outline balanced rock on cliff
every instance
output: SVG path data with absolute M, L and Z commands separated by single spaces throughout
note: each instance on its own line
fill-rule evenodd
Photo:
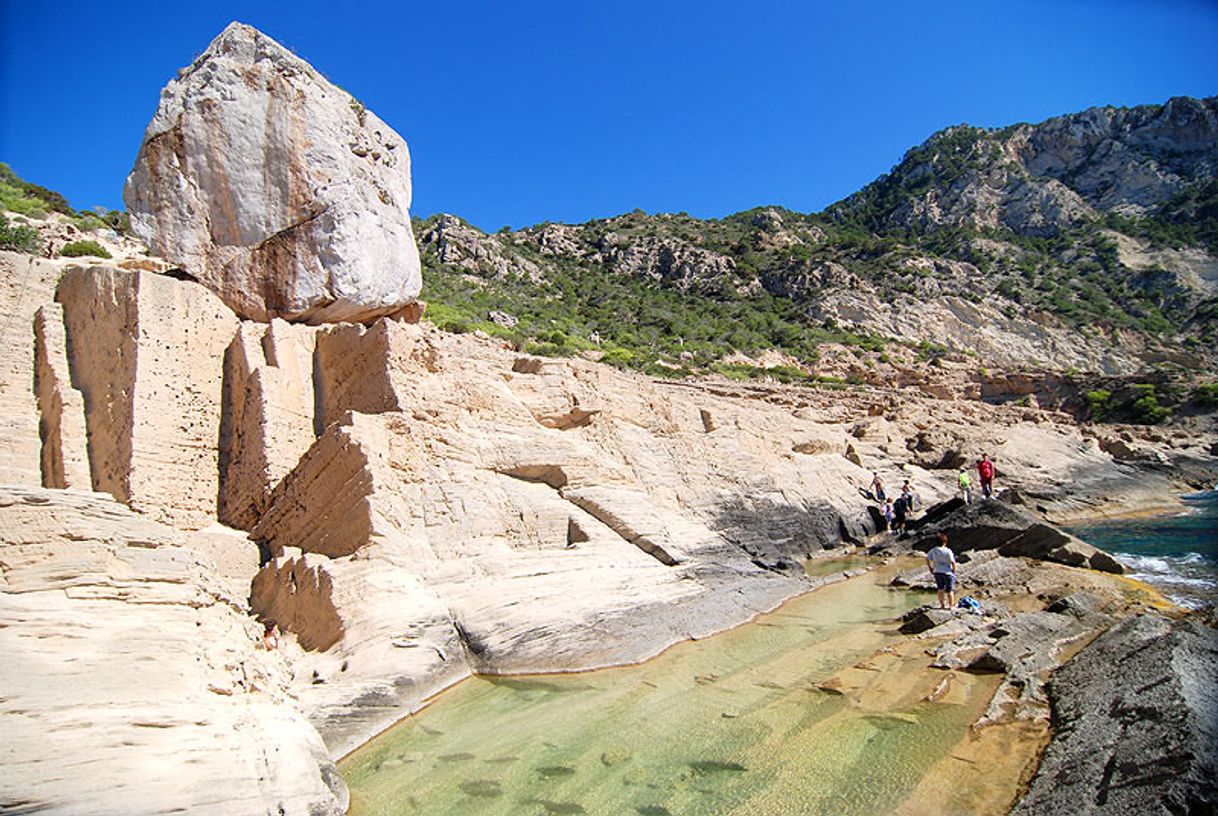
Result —
M 421 287 L 420 264 L 408 211 L 411 200 L 410 161 L 406 142 L 364 106 L 269 37 L 248 26 L 233 22 L 164 90 L 123 193 L 134 232 L 152 248 L 218 294 L 241 317 L 265 321 L 275 317 L 310 323 L 367 320 L 396 311 L 414 299 Z

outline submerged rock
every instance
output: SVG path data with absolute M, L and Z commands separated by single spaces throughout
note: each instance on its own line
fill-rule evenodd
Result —
M 152 249 L 216 292 L 241 317 L 263 321 L 276 317 L 312 323 L 367 320 L 396 311 L 415 299 L 421 287 L 420 262 L 408 211 L 411 201 L 410 160 L 406 142 L 374 114 L 274 40 L 249 26 L 233 22 L 164 91 L 123 192 L 134 232 Z

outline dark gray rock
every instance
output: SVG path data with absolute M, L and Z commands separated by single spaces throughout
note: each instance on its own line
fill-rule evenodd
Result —
M 1093 548 L 1094 552 L 1090 556 L 1088 560 L 1088 565 L 1091 569 L 1116 574 L 1124 574 L 1126 570 L 1124 566 L 1117 561 L 1112 555 L 1105 551 L 1097 548 Z
M 1061 615 L 1068 615 L 1080 619 L 1084 619 L 1097 614 L 1102 614 L 1110 611 L 1114 603 L 1113 599 L 1105 600 L 1093 593 L 1085 591 L 1079 591 L 1053 601 L 1046 606 L 1046 611 Z
M 907 529 L 916 530 L 936 523 L 957 510 L 967 505 L 961 497 L 954 497 L 943 502 L 938 503 L 927 509 L 923 515 L 916 519 L 912 519 L 907 522 Z
M 1019 535 L 1003 544 L 998 551 L 1003 556 L 1022 556 L 1061 563 L 1071 566 L 1086 567 L 1116 574 L 1124 574 L 1124 567 L 1110 555 L 1051 525 L 1044 523 L 1036 523 Z
M 1078 621 L 1074 617 L 1043 611 L 1018 614 L 991 627 L 988 634 L 995 640 L 993 646 L 967 666 L 972 671 L 1010 673 L 1020 670 L 1039 671 L 1051 664 L 1059 640 L 1077 633 Z
M 962 587 L 984 587 L 1012 591 L 1016 591 L 1026 586 L 1032 576 L 1034 568 L 1026 562 L 1019 559 L 1003 557 L 994 554 L 987 558 L 975 558 L 960 568 L 960 582 Z M 978 557 L 990 553 L 977 553 Z
M 936 535 L 941 531 L 948 535 L 949 545 L 958 555 L 967 550 L 984 550 L 997 549 L 1043 519 L 1030 511 L 995 500 L 977 501 L 965 506 L 959 498 L 932 508 L 922 519 L 913 545 L 914 549 L 925 551 L 936 545 Z
M 1124 572 L 1123 566 L 1110 555 L 1053 526 L 1032 510 L 1000 500 L 977 501 L 967 506 L 958 498 L 929 509 L 917 528 L 918 536 L 912 544 L 913 549 L 924 552 L 936 545 L 938 532 L 946 533 L 950 547 L 959 556 L 969 551 L 997 550 L 1001 555 L 1009 557 L 1026 557 L 1119 574 Z
M 780 561 L 797 562 L 821 550 L 838 548 L 844 544 L 857 545 L 874 532 L 871 518 L 861 512 L 856 518 L 847 518 L 833 505 L 822 501 L 795 503 L 776 502 L 765 498 L 752 499 L 736 497 L 719 505 L 713 526 L 728 542 L 742 550 L 759 565 L 772 565 Z
M 888 530 L 889 526 L 888 522 L 878 507 L 869 504 L 867 507 L 868 519 L 870 523 L 870 527 L 877 532 L 882 532 Z
M 1156 614 L 1147 614 L 1120 622 L 1058 671 L 1048 686 L 1053 714 L 1054 736 L 1026 795 L 1012 811 L 1013 816 L 1127 816 L 1212 814 L 1218 811 L 1218 644 L 1218 632 L 1191 620 L 1173 622 Z
M 1032 578 L 1034 568 L 1021 559 L 1000 556 L 995 550 L 968 553 L 970 560 L 961 559 L 957 569 L 957 596 L 984 588 L 1008 591 L 1027 591 L 1027 583 Z M 890 586 L 926 590 L 935 590 L 932 574 L 923 566 L 897 574 L 890 582 Z
M 918 634 L 929 630 L 954 619 L 957 613 L 953 610 L 945 610 L 930 606 L 922 606 L 909 611 L 902 616 L 902 623 L 898 630 L 904 634 Z

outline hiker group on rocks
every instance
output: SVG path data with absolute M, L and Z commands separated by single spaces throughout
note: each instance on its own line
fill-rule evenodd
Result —
M 898 496 L 894 499 L 889 497 L 880 474 L 877 470 L 873 475 L 869 491 L 860 490 L 868 499 L 875 502 L 884 521 L 882 528 L 898 535 L 905 531 L 907 522 L 915 509 L 916 497 L 911 478 L 905 478 Z M 993 482 L 995 474 L 995 466 L 988 453 L 983 453 L 975 465 L 982 498 L 987 500 L 993 497 Z M 971 504 L 974 496 L 973 481 L 968 468 L 961 468 L 958 473 L 957 484 L 960 496 L 966 504 Z
M 888 497 L 881 478 L 878 472 L 874 472 L 869 497 L 880 505 L 880 512 L 885 521 L 886 529 L 898 533 L 904 530 L 907 519 L 915 508 L 915 495 L 910 478 L 906 478 L 903 482 L 900 493 L 895 500 Z

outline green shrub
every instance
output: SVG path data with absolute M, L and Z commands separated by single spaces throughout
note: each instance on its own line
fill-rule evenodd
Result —
M 1193 393 L 1192 398 L 1195 403 L 1200 406 L 1209 408 L 1218 407 L 1218 383 L 1210 383 L 1197 386 Z
M 14 226 L 9 224 L 8 219 L 0 213 L 0 249 L 10 250 L 30 254 L 41 254 L 41 243 L 37 230 L 28 226 Z
M 78 229 L 83 232 L 90 232 L 100 229 L 105 228 L 106 225 L 98 218 L 91 214 L 85 214 L 72 220 L 72 224 Z
M 544 342 L 533 342 L 527 343 L 523 349 L 524 353 L 537 356 L 556 357 L 571 357 L 576 351 L 568 346 L 542 341 Z
M 10 210 L 34 218 L 44 218 L 47 212 L 53 210 L 69 215 L 75 214 L 65 198 L 61 194 L 38 185 L 23 180 L 6 164 L 0 162 L 0 209 Z
M 68 243 L 61 248 L 58 254 L 62 257 L 76 257 L 91 256 L 106 259 L 112 258 L 110 253 L 103 247 L 95 241 L 91 240 L 81 240 Z
M 636 366 L 636 355 L 629 349 L 621 347 L 614 347 L 605 351 L 600 360 L 601 362 L 621 368 L 626 368 Z
M 1136 397 L 1129 408 L 1133 415 L 1134 421 L 1143 424 L 1156 424 L 1166 419 L 1171 413 L 1170 409 L 1160 405 L 1154 384 L 1143 383 L 1132 385 L 1130 389 Z
M 947 347 L 941 344 L 922 339 L 917 346 L 918 358 L 922 361 L 934 361 L 946 355 L 950 351 Z
M 1088 408 L 1088 417 L 1094 420 L 1101 421 L 1107 416 L 1110 406 L 1112 395 L 1111 391 L 1104 389 L 1097 389 L 1088 392 L 1084 395 Z
M 64 196 L 57 192 L 30 182 L 24 182 L 23 187 L 24 197 L 37 199 L 44 203 L 47 209 L 71 216 L 76 214 Z
M 1136 421 L 1143 424 L 1157 424 L 1169 417 L 1171 413 L 1170 409 L 1160 405 L 1156 397 L 1152 394 L 1147 394 L 1135 400 L 1132 406 Z
M 2 198 L 3 208 L 33 218 L 41 219 L 46 216 L 47 208 L 46 203 L 36 198 L 27 198 L 20 195 L 10 197 L 6 196 Z

